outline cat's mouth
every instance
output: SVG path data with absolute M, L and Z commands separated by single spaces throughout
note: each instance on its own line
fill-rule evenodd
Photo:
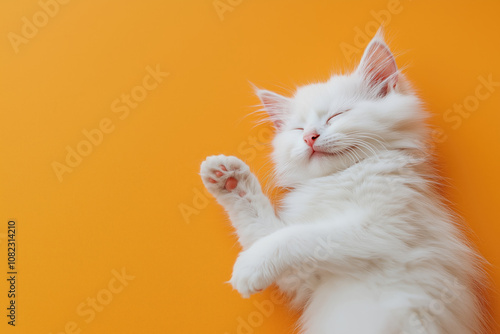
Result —
M 332 156 L 340 156 L 352 151 L 358 147 L 356 145 L 352 145 L 334 152 L 328 152 L 320 150 L 316 150 L 313 148 L 311 149 L 311 153 L 309 157 L 311 160 L 313 157 Z

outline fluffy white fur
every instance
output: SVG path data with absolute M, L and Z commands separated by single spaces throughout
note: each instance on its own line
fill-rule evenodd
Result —
M 231 283 L 245 298 L 275 283 L 291 298 L 292 304 L 303 309 L 301 332 L 305 334 L 473 334 L 484 333 L 484 322 L 478 290 L 484 282 L 481 258 L 464 238 L 453 216 L 435 190 L 436 178 L 430 164 L 426 146 L 427 132 L 424 122 L 426 117 L 419 100 L 397 68 L 394 58 L 379 32 L 369 44 L 357 70 L 350 74 L 334 76 L 327 82 L 300 87 L 293 97 L 286 97 L 264 90 L 256 91 L 276 128 L 273 157 L 278 185 L 290 189 L 277 213 L 247 165 L 236 157 L 218 156 L 208 157 L 201 167 L 201 175 L 205 185 L 227 211 L 236 230 L 243 249 L 235 263 Z M 314 145 L 307 144 L 307 138 L 314 138 Z

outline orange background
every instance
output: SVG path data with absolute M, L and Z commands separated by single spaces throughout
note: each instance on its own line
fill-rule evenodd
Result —
M 263 178 L 270 168 L 267 162 L 269 125 L 255 127 L 253 117 L 245 117 L 258 102 L 248 82 L 284 93 L 299 84 L 326 79 L 333 70 L 353 67 L 367 41 L 357 32 L 378 26 L 376 17 L 384 15 L 388 42 L 433 115 L 430 123 L 441 131 L 437 138 L 437 149 L 444 176 L 449 180 L 448 194 L 475 233 L 475 239 L 482 253 L 492 263 L 491 274 L 495 284 L 491 296 L 495 319 L 500 320 L 500 300 L 495 292 L 500 280 L 499 212 L 500 166 L 500 86 L 493 87 L 488 97 L 481 98 L 468 117 L 444 113 L 454 105 L 473 101 L 481 77 L 500 81 L 499 1 L 464 1 L 446 2 L 402 0 L 394 6 L 393 1 L 308 1 L 220 0 L 230 8 L 218 14 L 212 1 L 70 1 L 44 22 L 40 4 L 35 0 L 1 1 L 0 6 L 0 109 L 0 249 L 6 255 L 6 231 L 8 218 L 15 218 L 18 225 L 18 315 L 16 328 L 6 325 L 7 285 L 3 277 L 0 282 L 1 331 L 23 333 L 237 333 L 242 322 L 251 323 L 254 333 L 284 333 L 291 330 L 296 317 L 272 297 L 272 288 L 245 301 L 226 284 L 239 249 L 222 209 L 204 193 L 198 174 L 199 164 L 208 155 L 221 153 L 239 155 Z M 86 139 L 82 131 L 96 129 L 104 118 L 113 131 L 103 134 L 102 142 L 87 149 L 93 151 L 59 181 L 52 163 L 65 163 L 68 146 L 74 149 Z M 148 94 L 128 115 L 111 108 L 111 104 L 130 92 Z M 25 16 L 31 23 L 35 15 L 40 28 L 15 49 L 11 41 L 13 34 L 22 35 Z M 171 73 L 149 92 L 141 88 L 149 68 Z M 106 303 L 93 319 L 76 311 L 97 296 Z M 113 276 L 123 268 L 133 278 L 121 285 Z M 273 301 L 273 312 L 261 312 L 254 302 Z M 347 58 L 340 45 L 360 51 Z M 0 255 L 1 269 L 4 277 L 6 256 Z

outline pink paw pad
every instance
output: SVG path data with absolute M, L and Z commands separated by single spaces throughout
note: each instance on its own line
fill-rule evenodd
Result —
M 232 177 L 228 177 L 224 185 L 224 188 L 228 191 L 232 191 L 237 188 L 238 182 L 237 178 Z M 221 177 L 228 171 L 226 167 L 224 165 L 220 165 L 220 170 L 214 172 L 215 176 L 217 177 Z M 247 193 L 243 191 L 239 191 L 238 194 L 241 198 L 242 197 Z M 216 183 L 217 181 L 211 178 L 208 180 L 213 183 Z
M 209 157 L 202 165 L 201 173 L 204 181 L 209 189 L 213 194 L 218 195 L 222 190 L 222 193 L 229 192 L 240 197 L 245 197 L 247 193 L 246 189 L 245 178 L 248 172 L 248 168 L 244 163 L 233 157 L 222 157 Z
M 235 178 L 231 177 L 229 177 L 226 181 L 225 186 L 226 190 L 230 191 L 234 190 L 237 186 L 238 182 Z

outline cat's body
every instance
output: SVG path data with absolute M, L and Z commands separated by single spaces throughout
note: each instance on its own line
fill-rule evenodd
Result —
M 293 304 L 304 309 L 301 326 L 303 334 L 464 334 L 481 333 L 483 327 L 479 298 L 475 288 L 482 284 L 481 258 L 468 244 L 435 190 L 436 179 L 425 152 L 426 129 L 420 103 L 396 68 L 393 58 L 379 33 L 367 48 L 359 69 L 351 75 L 333 77 L 329 82 L 300 88 L 293 98 L 286 98 L 267 91 L 257 91 L 278 131 L 273 143 L 278 183 L 291 189 L 276 212 L 246 164 L 234 157 L 218 156 L 210 157 L 202 164 L 201 173 L 204 183 L 228 212 L 244 249 L 235 264 L 231 284 L 245 297 L 265 288 L 274 282 L 290 296 Z
M 375 158 L 368 158 L 334 175 L 317 178 L 298 187 L 285 199 L 283 209 L 279 213 L 282 220 L 296 224 L 325 224 L 335 230 L 336 236 L 314 246 L 317 254 L 315 260 L 317 264 L 309 272 L 299 267 L 295 269 L 295 277 L 306 278 L 302 284 L 297 284 L 287 272 L 277 280 L 283 290 L 298 296 L 297 306 L 310 302 L 302 319 L 308 324 L 306 333 L 465 333 L 474 333 L 467 326 L 478 328 L 473 310 L 477 307 L 475 297 L 468 288 L 472 286 L 471 276 L 477 268 L 473 264 L 476 259 L 450 221 L 451 216 L 436 203 L 438 197 L 434 192 L 434 184 L 422 178 L 422 161 L 405 156 L 405 152 L 388 152 Z M 324 263 L 320 260 L 327 254 L 334 260 Z M 314 328 L 322 325 L 321 320 L 328 321 L 324 327 L 330 331 Z M 321 278 L 314 277 L 320 271 Z

